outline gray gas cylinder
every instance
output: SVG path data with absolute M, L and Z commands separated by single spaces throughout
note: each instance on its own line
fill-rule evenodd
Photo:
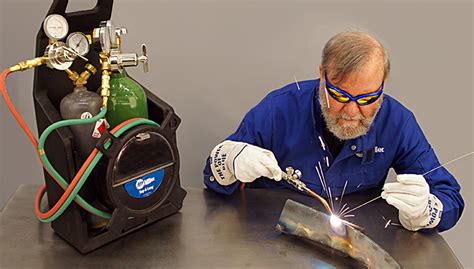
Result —
M 91 118 L 99 113 L 102 101 L 100 96 L 96 93 L 88 91 L 86 87 L 75 87 L 73 92 L 67 95 L 61 100 L 60 107 L 60 112 L 63 119 L 72 119 Z M 95 125 L 95 123 L 88 124 L 70 126 L 74 136 L 76 151 L 84 158 L 89 155 L 97 143 L 97 139 L 92 137 Z

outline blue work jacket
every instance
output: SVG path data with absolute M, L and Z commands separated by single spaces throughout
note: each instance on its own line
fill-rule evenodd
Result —
M 390 168 L 394 168 L 396 174 L 422 174 L 440 165 L 434 151 L 425 137 L 412 112 L 386 93 L 379 112 L 367 134 L 354 139 L 346 140 L 339 154 L 334 158 L 323 138 L 324 121 L 318 99 L 319 79 L 299 82 L 300 89 L 293 83 L 270 93 L 257 105 L 248 112 L 235 133 L 229 136 L 227 140 L 244 142 L 267 149 L 273 152 L 282 170 L 289 166 L 302 171 L 302 179 L 310 189 L 325 197 L 326 193 L 323 189 L 315 167 L 321 167 L 328 186 L 331 190 L 333 197 L 340 196 L 347 180 L 346 194 L 371 189 L 382 189 Z M 441 231 L 451 228 L 459 219 L 463 210 L 464 202 L 460 194 L 460 187 L 455 178 L 443 167 L 424 176 L 430 187 L 430 192 L 439 198 L 444 207 L 441 220 L 437 227 Z M 204 172 L 204 182 L 207 187 L 224 194 L 231 194 L 242 184 L 238 181 L 228 186 L 223 186 L 211 178 L 212 174 L 208 157 Z M 294 188 L 284 181 L 278 182 L 262 177 L 244 187 L 251 188 Z

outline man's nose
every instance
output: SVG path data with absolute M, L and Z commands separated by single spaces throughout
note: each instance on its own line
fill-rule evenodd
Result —
M 359 115 L 360 112 L 359 107 L 356 102 L 350 101 L 352 102 L 346 103 L 343 109 L 345 113 L 351 117 L 355 117 L 355 116 Z

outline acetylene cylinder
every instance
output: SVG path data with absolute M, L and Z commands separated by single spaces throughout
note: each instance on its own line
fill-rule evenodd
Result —
M 125 70 L 121 72 L 115 72 L 111 74 L 110 85 L 110 96 L 108 100 L 108 111 L 106 116 L 111 129 L 112 128 L 125 121 L 132 118 L 148 118 L 148 114 L 147 99 L 142 86 L 128 76 Z
M 73 92 L 67 95 L 61 100 L 60 107 L 60 112 L 63 119 L 79 119 L 90 118 L 98 114 L 100 110 L 102 100 L 100 96 L 94 92 L 88 91 L 86 87 L 75 87 Z M 82 157 L 88 156 L 95 146 L 98 140 L 92 137 L 95 125 L 95 123 L 86 124 L 70 126 L 74 136 L 76 150 L 80 155 Z

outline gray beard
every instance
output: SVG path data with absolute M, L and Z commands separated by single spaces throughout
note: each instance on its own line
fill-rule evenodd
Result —
M 319 92 L 319 101 L 321 108 L 322 113 L 327 126 L 328 130 L 341 140 L 347 140 L 356 138 L 367 134 L 369 130 L 379 111 L 383 101 L 383 95 L 376 103 L 377 107 L 372 116 L 366 118 L 360 113 L 354 117 L 351 117 L 345 113 L 339 113 L 335 115 L 331 115 L 327 106 L 326 94 L 325 89 L 320 87 Z M 358 120 L 359 119 L 360 123 L 357 127 L 351 124 L 339 124 L 337 119 Z M 328 98 L 331 98 L 328 94 Z

